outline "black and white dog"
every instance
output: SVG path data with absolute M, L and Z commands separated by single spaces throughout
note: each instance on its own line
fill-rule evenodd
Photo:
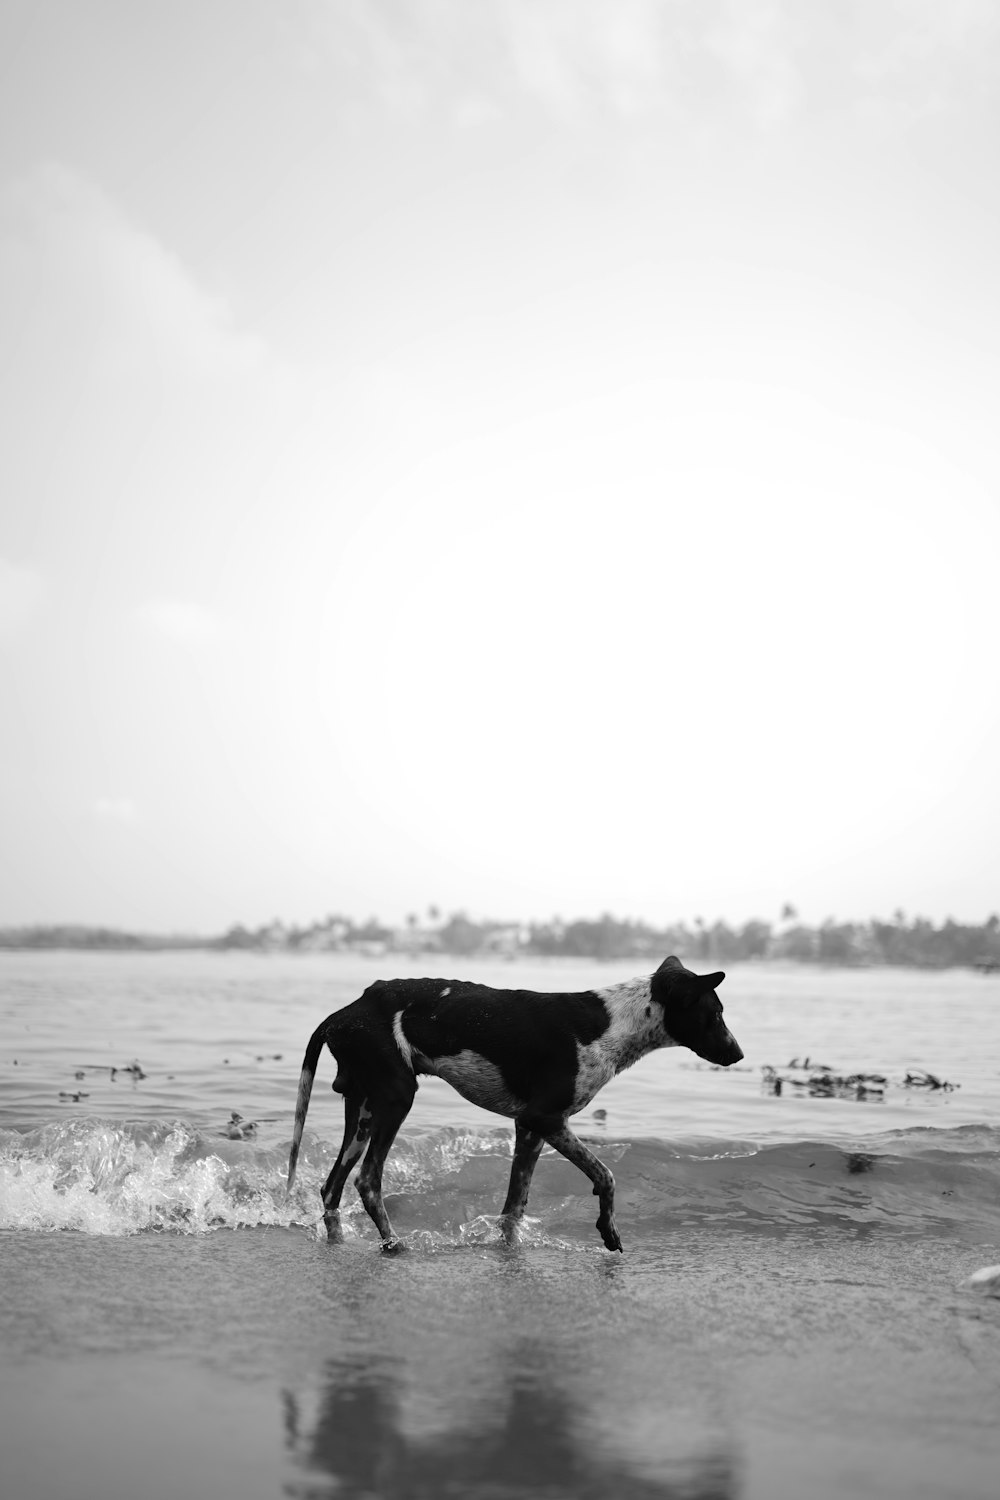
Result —
M 339 1205 L 346 1180 L 359 1158 L 366 1153 L 356 1186 L 388 1249 L 399 1245 L 383 1204 L 381 1185 L 385 1157 L 414 1100 L 419 1074 L 439 1075 L 471 1102 L 516 1121 L 513 1165 L 501 1222 L 508 1238 L 524 1215 L 533 1169 L 546 1142 L 588 1175 L 601 1204 L 597 1227 L 608 1250 L 623 1249 L 614 1220 L 614 1180 L 611 1173 L 567 1127 L 567 1118 L 583 1109 L 615 1075 L 654 1049 L 682 1045 L 713 1064 L 731 1066 L 744 1056 L 724 1022 L 716 989 L 724 973 L 697 976 L 671 955 L 654 974 L 597 990 L 557 993 L 496 989 L 473 983 L 435 979 L 404 979 L 373 983 L 359 999 L 323 1020 L 307 1044 L 298 1090 L 288 1172 L 288 1191 L 293 1185 L 302 1134 L 319 1055 L 326 1043 L 339 1066 L 332 1088 L 345 1097 L 345 1133 L 340 1152 L 321 1192 L 328 1236 L 339 1238 Z

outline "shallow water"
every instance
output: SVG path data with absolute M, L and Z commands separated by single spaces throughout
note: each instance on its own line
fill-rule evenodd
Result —
M 462 965 L 456 959 L 365 959 L 353 956 L 320 955 L 0 953 L 0 1125 L 24 1129 L 75 1113 L 135 1119 L 183 1118 L 200 1128 L 224 1125 L 231 1111 L 283 1125 L 290 1113 L 305 1042 L 320 1018 L 352 1000 L 375 978 L 427 973 L 524 988 L 581 989 L 630 978 L 634 965 L 551 961 Z M 615 1080 L 594 1103 L 608 1112 L 610 1125 L 628 1134 L 669 1138 L 702 1134 L 784 1140 L 929 1124 L 996 1123 L 1000 1079 L 1000 978 L 965 971 L 841 970 L 746 964 L 733 967 L 721 989 L 728 1019 L 747 1056 L 743 1065 L 720 1075 L 680 1049 L 657 1053 Z M 873 1102 L 823 1101 L 786 1093 L 778 1102 L 760 1089 L 760 1068 L 808 1057 L 842 1073 L 881 1072 L 895 1083 L 919 1068 L 961 1085 L 951 1093 L 921 1094 L 892 1086 L 873 1117 Z M 413 1123 L 482 1125 L 492 1120 L 438 1080 L 423 1080 Z M 138 1060 L 146 1076 L 110 1075 Z M 87 1095 L 76 1106 L 59 1093 Z
M 526 1496 L 993 1495 L 999 1458 L 1000 1300 L 969 1288 L 968 1275 L 1000 1257 L 1000 979 L 975 975 L 820 971 L 747 965 L 732 970 L 720 994 L 747 1059 L 737 1070 L 711 1070 L 677 1049 L 648 1058 L 610 1085 L 574 1123 L 615 1171 L 623 1257 L 600 1246 L 588 1181 L 554 1153 L 540 1160 L 521 1244 L 501 1245 L 495 1220 L 509 1171 L 511 1126 L 427 1079 L 386 1169 L 387 1204 L 410 1252 L 383 1256 L 373 1227 L 348 1192 L 343 1245 L 325 1242 L 317 1190 L 339 1146 L 342 1104 L 326 1090 L 333 1062 L 321 1062 L 295 1194 L 285 1201 L 284 1178 L 297 1078 L 306 1037 L 323 1016 L 387 973 L 430 972 L 527 987 L 578 989 L 627 977 L 627 966 L 387 963 L 332 956 L 0 954 L 0 1421 L 4 1466 L 19 1497 L 173 1495 Z M 767 1064 L 804 1080 L 820 1061 L 840 1074 L 880 1073 L 885 1089 L 863 1098 L 819 1097 L 793 1080 L 776 1097 L 761 1072 Z M 247 1140 L 226 1135 L 233 1110 L 257 1125 Z M 919 1070 L 955 1085 L 948 1090 L 904 1085 Z
M 102 1234 L 169 1228 L 194 1232 L 225 1226 L 318 1224 L 318 1188 L 339 1148 L 343 1105 L 324 1088 L 335 1068 L 324 1055 L 313 1094 L 295 1197 L 285 1204 L 284 1178 L 297 1080 L 306 1039 L 322 1016 L 348 1002 L 385 969 L 385 963 L 340 956 L 6 954 L 0 962 L 0 1228 L 72 1228 Z M 794 1223 L 823 1211 L 919 1226 L 922 1217 L 958 1228 L 990 1217 L 1000 1116 L 1000 978 L 962 972 L 834 971 L 743 965 L 723 985 L 728 1019 L 747 1056 L 732 1070 L 713 1069 L 682 1048 L 653 1054 L 610 1084 L 574 1124 L 615 1167 L 635 1233 L 659 1233 L 672 1214 L 753 1214 Z M 387 1185 L 404 1219 L 451 1244 L 477 1234 L 503 1194 L 512 1137 L 511 1124 L 468 1103 L 439 1079 L 425 1079 L 388 1166 Z M 473 976 L 500 986 L 579 989 L 626 977 L 624 965 L 478 963 Z M 589 1185 L 567 1163 L 547 1152 L 539 1169 L 531 1207 L 551 1228 L 555 1203 L 589 1194 Z M 839 1075 L 878 1074 L 886 1083 L 860 1098 L 816 1095 L 817 1063 Z M 907 1086 L 904 1080 L 930 1073 L 950 1087 Z M 363 1236 L 370 1227 L 351 1202 L 347 1224 Z M 769 1066 L 786 1079 L 780 1097 L 767 1082 Z M 455 961 L 436 961 L 441 975 L 454 977 Z

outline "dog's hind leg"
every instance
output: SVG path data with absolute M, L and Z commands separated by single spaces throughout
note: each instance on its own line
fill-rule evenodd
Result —
M 532 1176 L 545 1139 L 542 1133 L 527 1126 L 520 1119 L 515 1124 L 515 1148 L 508 1190 L 500 1221 L 501 1230 L 508 1243 L 515 1239 L 517 1225 L 525 1213 Z
M 415 1084 L 407 1095 L 401 1095 L 377 1107 L 371 1124 L 369 1145 L 356 1185 L 366 1210 L 375 1223 L 382 1237 L 383 1248 L 390 1250 L 402 1248 L 402 1243 L 395 1234 L 388 1217 L 382 1197 L 382 1173 L 385 1160 L 396 1136 L 411 1107 L 415 1093 Z
M 343 1142 L 335 1163 L 322 1189 L 324 1219 L 329 1239 L 336 1241 L 342 1240 L 339 1209 L 343 1190 L 351 1171 L 363 1153 L 369 1137 L 372 1117 L 364 1099 L 358 1095 L 345 1095 L 345 1128 Z
M 610 1250 L 622 1251 L 622 1245 L 614 1220 L 614 1179 L 611 1172 L 563 1123 L 562 1127 L 553 1133 L 546 1133 L 545 1139 L 558 1151 L 583 1171 L 594 1184 L 594 1194 L 599 1197 L 600 1211 L 596 1226 L 606 1247 Z

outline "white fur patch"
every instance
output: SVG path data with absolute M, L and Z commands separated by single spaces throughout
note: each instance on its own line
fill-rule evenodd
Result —
M 344 1148 L 344 1162 L 354 1163 L 362 1153 L 367 1143 L 368 1132 L 365 1128 L 366 1122 L 371 1120 L 373 1114 L 367 1107 L 367 1103 L 363 1103 L 359 1110 L 359 1120 L 351 1142 Z
M 393 1035 L 404 1061 L 411 1071 L 415 1071 L 412 1054 L 412 1049 L 403 1032 L 402 1025 L 402 1010 L 394 1013 L 392 1027 Z
M 493 1112 L 510 1117 L 514 1116 L 523 1103 L 511 1094 L 497 1066 L 470 1048 L 457 1054 L 432 1058 L 421 1057 L 421 1069 L 440 1077 L 447 1082 L 469 1101 Z
M 577 1044 L 578 1059 L 577 1078 L 571 1113 L 579 1112 L 617 1074 L 653 1050 L 679 1045 L 664 1029 L 662 1008 L 652 1001 L 650 978 L 637 978 L 596 992 L 608 1008 L 610 1023 L 605 1033 L 590 1044 Z
M 447 985 L 440 993 L 441 998 L 448 996 L 451 992 L 451 987 Z

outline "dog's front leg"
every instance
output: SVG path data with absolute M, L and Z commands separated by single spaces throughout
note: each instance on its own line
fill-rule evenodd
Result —
M 600 1211 L 596 1226 L 606 1247 L 621 1252 L 623 1247 L 614 1220 L 614 1179 L 611 1172 L 563 1123 L 560 1129 L 545 1136 L 548 1143 L 584 1172 L 594 1184 L 594 1194 L 599 1197 Z
M 515 1122 L 515 1148 L 508 1192 L 501 1216 L 501 1231 L 509 1243 L 515 1238 L 517 1225 L 525 1213 L 532 1175 L 545 1139 L 542 1133 L 527 1126 L 520 1119 Z

